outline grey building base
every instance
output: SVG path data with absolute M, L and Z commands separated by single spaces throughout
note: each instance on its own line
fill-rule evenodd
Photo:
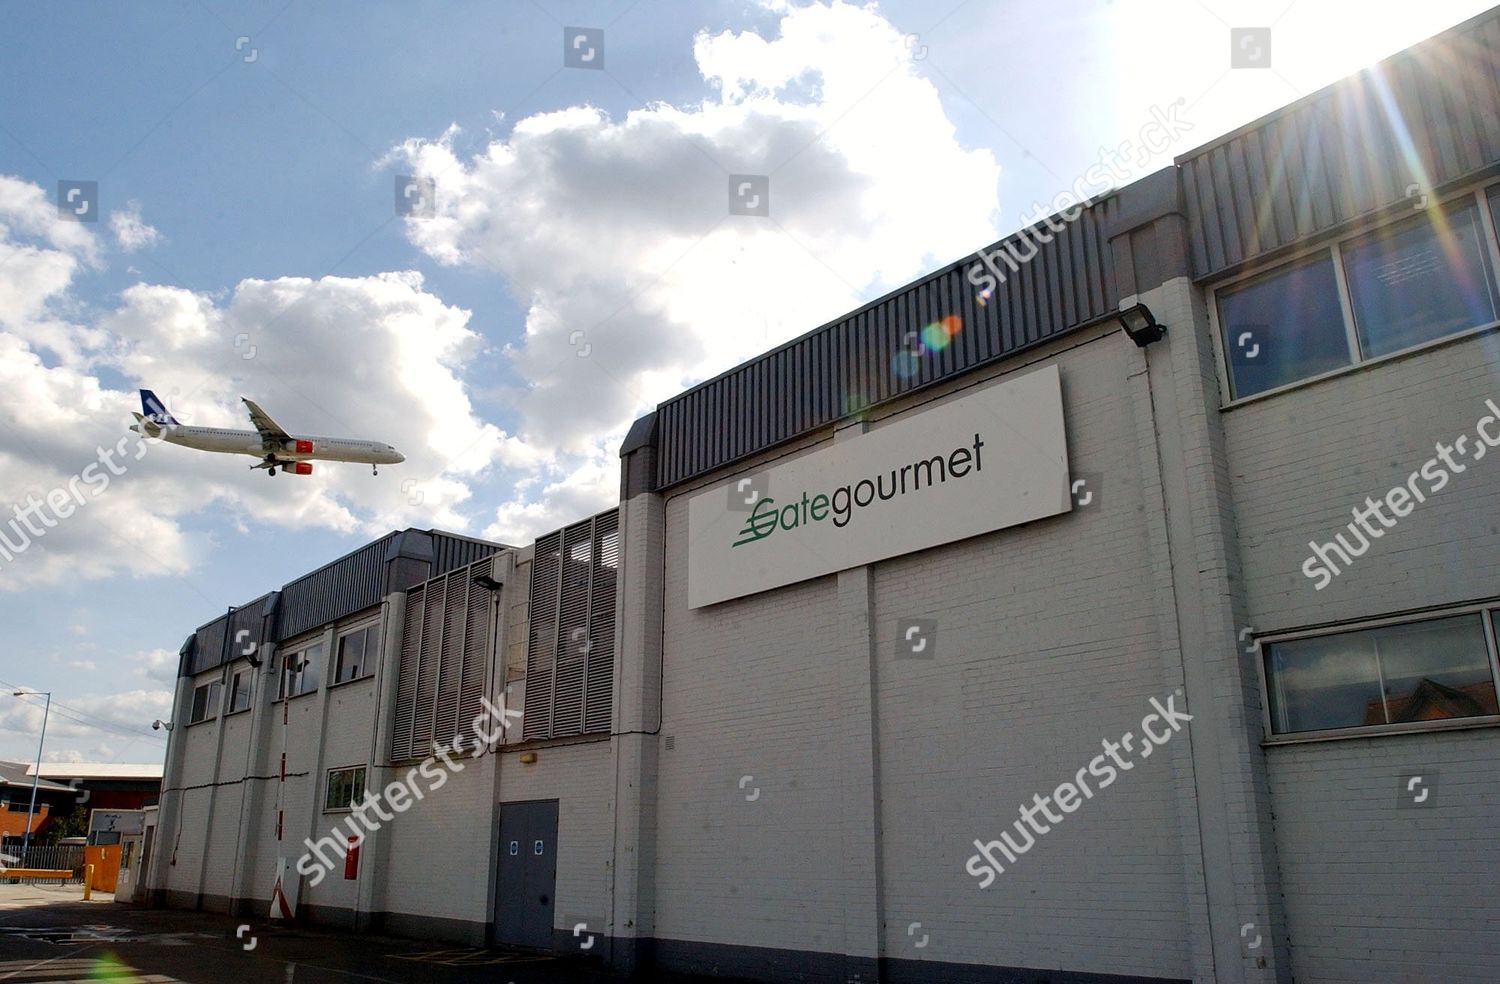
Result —
M 662 971 L 785 984 L 854 984 L 879 981 L 883 984 L 1191 984 L 1183 979 L 1131 976 L 1051 969 L 1033 969 L 892 958 L 877 959 L 807 951 L 664 939 L 600 938 L 585 952 L 570 930 L 554 930 L 554 954 L 607 960 L 618 970 L 640 974 Z M 491 945 L 489 924 L 393 912 L 359 914 L 345 908 L 300 904 L 296 923 L 354 932 L 371 932 L 478 947 Z M 265 916 L 268 903 L 260 899 L 201 896 L 190 893 L 156 891 L 149 897 L 151 906 Z
M 878 981 L 882 984 L 1191 984 L 1183 979 L 1131 976 L 1051 969 L 1032 969 L 891 958 L 881 959 L 804 951 L 673 940 L 618 939 L 610 941 L 617 968 L 644 969 L 794 984 L 853 984 Z
M 421 940 L 433 940 L 477 947 L 488 946 L 490 925 L 484 923 L 395 912 L 359 913 L 347 908 L 302 903 L 298 906 L 294 924 L 321 927 L 353 933 L 380 933 Z M 143 902 L 148 907 L 210 912 L 265 919 L 269 912 L 269 900 L 262 898 L 241 897 L 232 900 L 225 896 L 196 894 L 177 891 L 154 890 Z M 568 947 L 559 941 L 558 952 L 567 952 Z

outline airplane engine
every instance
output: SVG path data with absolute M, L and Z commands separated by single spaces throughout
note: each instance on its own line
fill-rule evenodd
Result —
M 303 475 L 310 475 L 313 471 L 313 465 L 309 462 L 296 462 L 283 465 L 283 471 L 288 474 Z
M 298 439 L 293 442 L 294 446 L 294 452 L 300 454 L 311 454 L 314 449 L 314 443 L 309 440 Z

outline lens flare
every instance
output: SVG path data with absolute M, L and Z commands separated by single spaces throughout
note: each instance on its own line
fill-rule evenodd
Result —
M 909 351 L 897 352 L 892 359 L 892 371 L 899 378 L 904 380 L 911 379 L 919 373 L 921 364 L 920 359 L 917 355 Z
M 133 967 L 126 964 L 122 959 L 112 952 L 106 952 L 98 957 L 92 962 L 87 980 L 116 982 L 120 984 L 140 980 Z
M 849 415 L 861 413 L 869 407 L 869 401 L 864 395 L 857 393 L 850 393 L 845 395 L 844 402 L 844 414 Z

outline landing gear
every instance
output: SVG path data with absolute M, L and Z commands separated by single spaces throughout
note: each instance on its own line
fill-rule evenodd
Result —
M 269 467 L 267 472 L 268 476 L 273 477 L 276 475 L 276 468 L 273 466 Z
M 372 473 L 374 476 L 378 476 L 378 465 L 372 465 Z

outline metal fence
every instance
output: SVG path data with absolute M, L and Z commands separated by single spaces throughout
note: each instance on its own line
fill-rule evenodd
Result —
M 66 869 L 70 871 L 69 881 L 82 880 L 84 863 L 84 845 L 30 845 L 23 850 L 19 843 L 7 842 L 0 850 L 0 880 L 7 880 L 6 869 L 17 868 Z

